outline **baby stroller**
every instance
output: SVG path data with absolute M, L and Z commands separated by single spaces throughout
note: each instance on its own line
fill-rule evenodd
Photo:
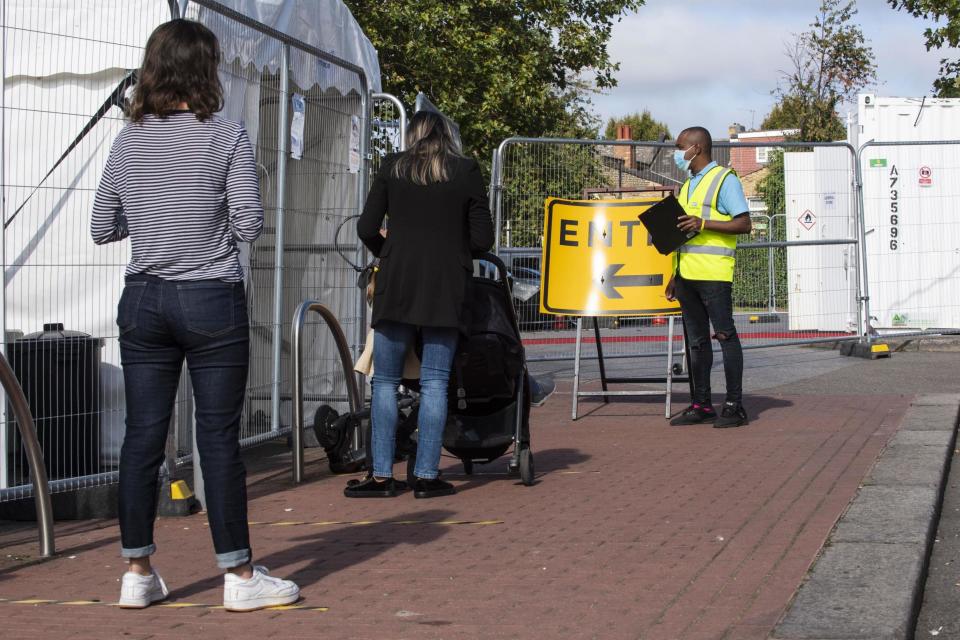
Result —
M 534 478 L 533 453 L 530 449 L 530 382 L 506 268 L 499 258 L 489 253 L 480 257 L 480 275 L 473 275 L 466 304 L 467 336 L 460 339 L 450 377 L 447 422 L 443 435 L 443 448 L 462 461 L 465 474 L 473 474 L 473 464 L 486 464 L 498 459 L 513 446 L 513 453 L 508 466 L 511 473 L 518 473 L 523 484 L 532 486 Z M 366 468 L 370 455 L 370 405 L 357 412 L 340 415 L 327 405 L 321 405 L 314 417 L 314 431 L 320 444 L 326 451 L 331 471 L 335 473 L 355 473 Z M 416 464 L 417 380 L 404 380 L 404 393 L 399 396 L 396 455 L 407 460 L 407 476 L 412 477 Z
M 448 417 L 443 436 L 443 447 L 462 461 L 466 475 L 472 475 L 474 464 L 486 464 L 497 460 L 513 446 L 513 453 L 508 467 L 511 473 L 518 473 L 524 485 L 532 485 L 534 480 L 534 460 L 530 445 L 529 423 L 530 409 L 530 382 L 506 269 L 502 261 L 490 253 L 482 255 L 479 264 L 490 267 L 473 276 L 466 303 L 467 336 L 462 338 L 456 352 L 449 386 Z M 354 414 L 339 415 L 328 406 L 321 406 L 314 419 L 314 429 L 318 439 L 327 452 L 331 470 L 336 473 L 353 473 L 363 469 L 370 458 L 369 406 Z M 416 461 L 417 381 L 404 381 L 405 391 L 401 397 L 396 450 L 398 457 L 407 459 L 407 476 L 412 477 Z
M 467 336 L 462 336 L 455 355 L 449 387 L 448 416 L 443 436 L 443 448 L 462 461 L 465 474 L 472 475 L 474 463 L 487 464 L 497 460 L 513 446 L 513 452 L 509 465 L 510 473 L 518 473 L 524 485 L 532 485 L 534 478 L 534 460 L 530 445 L 529 423 L 530 409 L 530 381 L 506 268 L 497 256 L 487 253 L 480 256 L 480 265 L 488 264 L 493 269 L 481 269 L 481 275 L 473 276 L 466 303 Z M 412 477 L 416 459 L 415 446 L 407 458 L 407 477 Z

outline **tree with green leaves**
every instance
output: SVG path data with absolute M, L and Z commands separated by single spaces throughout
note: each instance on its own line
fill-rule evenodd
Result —
M 643 0 L 376 0 L 344 0 L 378 51 L 384 90 L 411 105 L 418 91 L 423 91 L 460 126 L 465 149 L 488 165 L 493 151 L 502 140 L 512 135 L 596 137 L 598 124 L 589 109 L 590 92 L 613 87 L 619 65 L 611 59 L 607 47 L 613 26 L 625 11 L 639 9 Z
M 779 102 L 775 104 L 771 111 L 764 119 L 761 125 L 762 130 L 794 130 L 801 129 L 800 123 L 802 122 L 807 111 L 807 105 L 800 96 L 788 95 L 781 97 Z M 835 110 L 825 129 L 825 135 L 821 136 L 823 140 L 833 140 L 845 138 L 846 133 L 846 127 Z M 794 136 L 798 139 L 807 140 L 801 133 Z
M 615 139 L 617 135 L 617 127 L 621 125 L 629 125 L 631 129 L 631 139 L 636 140 L 642 140 L 646 141 L 655 140 L 663 133 L 668 140 L 671 136 L 668 126 L 665 123 L 655 120 L 649 110 L 645 109 L 642 111 L 616 118 L 610 118 L 606 126 L 604 138 L 609 139 Z
M 926 49 L 957 48 L 960 44 L 960 0 L 886 0 L 894 9 L 907 11 L 914 16 L 937 22 L 937 26 L 925 28 Z M 938 97 L 960 97 L 960 59 L 943 58 L 940 63 L 939 77 L 933 82 L 933 88 Z
M 764 124 L 775 124 L 777 128 L 794 128 L 799 130 L 798 139 L 811 141 L 827 141 L 845 138 L 845 129 L 837 114 L 838 108 L 842 103 L 852 100 L 858 92 L 876 80 L 876 67 L 872 50 L 854 19 L 857 12 L 855 0 L 822 0 L 817 15 L 809 30 L 798 35 L 787 51 L 790 67 L 783 75 L 783 84 L 773 92 L 779 101 Z

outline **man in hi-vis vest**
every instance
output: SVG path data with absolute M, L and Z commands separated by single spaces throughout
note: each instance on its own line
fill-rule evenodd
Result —
M 679 218 L 678 227 L 684 231 L 698 231 L 676 253 L 676 271 L 667 286 L 666 297 L 680 302 L 690 348 L 690 367 L 694 393 L 691 406 L 670 422 L 675 425 L 711 423 L 718 428 L 738 427 L 749 422 L 742 404 L 743 355 L 733 318 L 732 291 L 737 235 L 751 232 L 749 210 L 740 181 L 732 169 L 722 167 L 712 160 L 712 137 L 703 127 L 691 127 L 681 132 L 677 139 L 674 159 L 678 167 L 691 175 L 682 187 L 678 199 L 687 214 Z M 710 324 L 722 350 L 726 387 L 726 399 L 718 414 L 712 403 L 710 382 L 713 359 Z

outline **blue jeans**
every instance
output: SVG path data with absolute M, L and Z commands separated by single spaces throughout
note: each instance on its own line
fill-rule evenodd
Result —
M 229 283 L 216 280 L 173 282 L 150 276 L 129 276 L 118 306 L 121 359 L 124 375 L 127 414 L 125 435 L 120 458 L 119 514 L 123 558 L 145 557 L 154 553 L 153 527 L 157 509 L 158 477 L 184 359 L 189 369 L 195 401 L 196 437 L 205 487 L 206 507 L 218 565 L 226 569 L 241 566 L 251 561 L 248 527 L 245 468 L 240 456 L 239 429 L 248 369 L 249 331 L 243 282 Z
M 732 300 L 732 282 L 687 280 L 677 274 L 675 282 L 675 296 L 680 303 L 690 349 L 690 367 L 693 384 L 693 403 L 712 407 L 711 374 L 713 358 L 710 329 L 711 323 L 722 352 L 726 386 L 726 402 L 740 404 L 742 399 L 743 356 L 741 343 L 734 324 Z
M 406 323 L 380 321 L 375 328 L 373 357 L 374 373 L 372 380 L 372 434 L 373 474 L 379 478 L 392 477 L 395 448 L 395 436 L 398 419 L 397 391 L 401 380 L 406 353 L 414 344 L 418 327 Z M 447 391 L 451 366 L 460 334 L 456 328 L 422 327 L 423 347 L 420 382 L 421 386 L 418 420 L 417 458 L 414 473 L 417 478 L 432 479 L 437 477 L 444 429 L 447 416 Z

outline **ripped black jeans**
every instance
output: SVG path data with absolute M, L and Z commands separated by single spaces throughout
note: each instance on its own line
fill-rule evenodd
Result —
M 680 303 L 690 349 L 690 369 L 694 393 L 692 403 L 712 406 L 710 381 L 713 361 L 710 327 L 712 325 L 721 348 L 726 382 L 726 402 L 742 403 L 743 356 L 741 343 L 734 324 L 732 309 L 732 283 L 720 281 L 704 281 L 683 279 L 678 273 L 675 280 L 675 295 Z

